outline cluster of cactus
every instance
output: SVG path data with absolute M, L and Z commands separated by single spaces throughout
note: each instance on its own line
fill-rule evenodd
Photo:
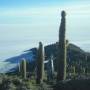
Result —
M 68 43 L 65 38 L 65 31 L 66 33 L 65 24 L 66 24 L 65 21 L 65 14 L 66 16 L 65 11 L 62 11 L 61 15 L 62 19 L 61 17 L 61 23 L 59 31 L 59 36 L 58 51 L 57 66 L 57 79 L 58 81 L 63 80 L 67 79 L 66 78 L 66 59 L 67 58 L 66 55 L 67 57 L 66 52 L 67 54 L 66 50 L 67 52 L 66 46 L 67 48 L 67 43 Z M 36 74 L 36 83 L 39 84 L 43 82 L 44 70 L 44 58 L 45 60 L 44 54 L 44 50 L 43 45 L 40 41 L 39 44 L 39 46 L 37 54 L 37 59 Z M 24 59 L 22 60 L 21 60 L 19 68 L 19 72 L 21 73 L 22 77 L 26 79 L 26 60 Z
M 23 58 L 20 63 L 19 68 L 20 76 L 21 74 L 22 78 L 26 79 L 26 60 Z
M 65 34 L 66 30 L 65 27 L 66 23 L 65 22 L 65 18 L 66 14 L 65 11 L 62 11 L 61 16 L 61 24 L 59 30 L 59 37 L 58 50 L 57 63 L 57 81 L 64 80 L 66 79 L 66 50 L 67 52 L 66 47 L 66 43 Z
M 37 56 L 37 61 L 36 74 L 37 72 L 36 79 L 36 83 L 39 84 L 43 82 L 44 69 L 44 50 L 43 45 L 40 41 L 39 43 L 39 46 Z

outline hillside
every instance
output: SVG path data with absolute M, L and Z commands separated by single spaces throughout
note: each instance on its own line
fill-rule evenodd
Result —
M 5 71 L 2 72 L 12 72 L 18 70 L 18 66 L 17 68 L 19 62 L 23 59 L 21 58 L 25 58 L 30 64 L 29 70 L 33 70 L 35 68 L 35 64 L 37 63 L 35 63 L 37 56 L 37 49 L 36 48 L 32 48 L 32 49 L 27 50 L 23 52 L 24 53 L 18 56 L 12 57 L 5 60 L 5 63 L 9 62 L 7 63 L 10 63 L 6 66 L 4 67 L 6 68 L 2 69 L 3 70 Z M 73 44 L 69 44 L 68 48 L 67 57 L 68 55 L 67 60 L 67 62 L 70 64 L 74 63 L 72 62 L 77 62 L 82 61 L 84 64 L 85 60 L 85 55 L 88 54 L 88 58 L 90 55 L 89 53 L 86 53 L 81 49 L 79 49 L 81 48 Z M 53 57 L 56 58 L 57 52 L 57 48 L 56 44 L 53 44 L 45 46 L 45 56 L 46 60 L 50 58 L 51 55 L 55 56 Z M 54 65 L 56 62 L 56 60 L 54 60 Z M 7 66 L 7 70 L 5 70 L 4 69 L 6 69 Z M 56 66 L 55 67 L 56 69 Z

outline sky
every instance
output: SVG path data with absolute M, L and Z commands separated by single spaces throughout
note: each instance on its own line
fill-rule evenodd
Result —
M 0 60 L 3 60 L 10 57 L 17 55 L 21 53 L 25 50 L 29 49 L 33 47 L 38 47 L 38 42 L 41 41 L 42 41 L 44 45 L 46 45 L 54 43 L 58 41 L 58 34 L 60 24 L 61 16 L 61 14 L 60 16 L 62 10 L 65 10 L 67 15 L 66 16 L 66 37 L 69 41 L 69 42 L 79 46 L 84 50 L 86 51 L 90 51 L 90 10 L 90 0 L 0 0 Z

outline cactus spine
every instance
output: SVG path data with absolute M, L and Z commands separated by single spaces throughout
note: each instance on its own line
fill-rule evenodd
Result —
M 44 50 L 43 45 L 40 41 L 39 44 L 39 45 L 37 59 L 37 76 L 36 83 L 39 84 L 43 82 L 44 69 Z
M 20 71 L 21 75 L 25 80 L 26 78 L 26 60 L 24 59 L 22 59 L 20 63 Z
M 64 80 L 66 79 L 66 43 L 65 34 L 66 30 L 65 25 L 66 27 L 65 19 L 65 15 L 66 15 L 65 11 L 62 11 L 61 16 L 61 24 L 59 30 L 59 40 L 58 49 L 58 53 L 57 66 L 57 81 Z

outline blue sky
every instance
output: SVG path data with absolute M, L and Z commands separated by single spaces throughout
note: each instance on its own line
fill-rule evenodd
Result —
M 29 6 L 29 7 L 32 6 L 45 5 L 51 5 L 56 4 L 56 6 L 59 2 L 59 4 L 73 1 L 74 0 L 67 0 L 69 1 L 65 0 L 0 0 L 0 6 L 3 7 L 21 7 L 26 6 L 24 7 Z M 77 0 L 80 1 L 82 0 Z
M 0 7 L 5 7 L 3 8 L 7 7 L 5 8 L 11 8 L 11 7 L 15 8 L 20 7 L 34 7 L 37 6 L 35 7 L 40 6 L 46 5 L 44 6 L 50 5 L 48 6 L 53 5 L 58 5 L 62 4 L 60 5 L 72 3 L 74 4 L 75 3 L 84 2 L 88 3 L 90 1 L 88 0 L 0 0 Z
M 1 1 L 0 6 L 3 7 L 14 7 L 12 8 L 21 7 L 34 7 L 32 6 L 36 7 L 35 6 L 45 5 L 49 5 L 58 4 L 58 2 L 62 3 L 62 1 L 60 0 L 55 1 L 57 0 L 1 0 L 0 3 Z
M 25 50 L 34 47 L 38 47 L 38 43 L 40 40 L 42 41 L 44 45 L 51 44 L 57 41 L 58 39 L 58 31 L 60 23 L 60 13 L 63 9 L 65 10 L 67 14 L 66 18 L 67 22 L 66 27 L 67 31 L 66 36 L 69 41 L 81 47 L 82 48 L 87 51 L 90 51 L 90 11 L 90 1 L 88 0 L 0 0 L 0 60 L 4 58 L 10 57 L 20 53 Z

